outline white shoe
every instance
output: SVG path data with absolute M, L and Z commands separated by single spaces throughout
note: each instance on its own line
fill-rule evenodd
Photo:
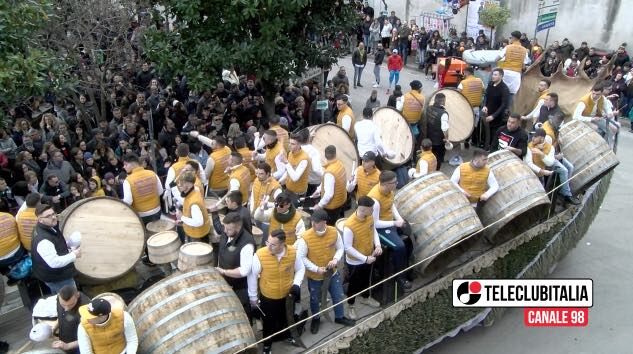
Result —
M 371 297 L 363 298 L 365 297 L 360 296 L 357 300 L 364 304 L 374 308 L 378 308 L 381 307 L 381 304 L 376 300 Z
M 348 317 L 353 320 L 355 320 L 357 319 L 356 310 L 355 312 L 355 307 L 352 305 L 350 305 L 348 311 Z
M 375 83 L 371 86 L 374 88 L 378 88 L 379 86 L 379 84 L 377 83 Z

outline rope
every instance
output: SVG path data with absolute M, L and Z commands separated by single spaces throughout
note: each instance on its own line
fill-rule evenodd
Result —
M 336 306 L 344 304 L 348 300 L 356 297 L 363 293 L 372 289 L 420 265 L 426 261 L 433 258 L 451 248 L 456 246 L 465 241 L 481 233 L 487 229 L 495 225 L 505 219 L 514 215 L 514 213 L 506 213 L 503 217 L 477 231 L 474 232 L 451 245 L 450 247 L 436 252 L 396 273 L 382 280 L 355 294 L 344 299 L 343 300 L 305 318 L 273 334 L 243 348 L 235 353 L 244 353 L 247 349 L 255 347 L 259 344 L 303 323 L 305 323 L 309 320 L 331 310 Z M 606 154 L 601 156 L 596 160 L 571 177 L 569 177 L 565 183 L 561 183 L 546 194 L 548 196 L 555 192 L 565 184 L 569 182 L 605 158 L 609 154 Z M 318 346 L 322 347 L 338 337 L 337 336 Z M 378 313 L 363 321 L 363 323 L 376 316 L 379 312 Z M 356 325 L 343 332 L 343 334 L 356 327 Z

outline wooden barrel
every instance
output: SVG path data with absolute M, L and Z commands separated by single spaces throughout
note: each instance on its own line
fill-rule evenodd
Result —
M 394 201 L 401 216 L 410 223 L 414 234 L 413 243 L 413 254 L 417 262 L 432 256 L 416 269 L 421 273 L 426 271 L 430 272 L 442 269 L 451 263 L 469 248 L 480 236 L 476 235 L 456 246 L 452 246 L 460 240 L 482 229 L 482 225 L 474 209 L 460 190 L 441 172 L 435 172 L 424 176 L 409 183 L 395 195 Z M 436 256 L 432 255 L 439 251 L 445 251 Z
M 182 244 L 176 231 L 165 231 L 163 232 L 159 232 L 150 237 L 147 241 L 148 255 L 151 262 L 155 264 L 164 264 L 177 261 L 179 256 L 179 251 Z
M 199 266 L 211 263 L 212 257 L 213 247 L 207 243 L 199 242 L 191 242 L 181 246 L 180 248 L 178 260 L 178 269 L 182 271 L 186 271 Z
M 448 140 L 452 142 L 461 142 L 470 137 L 474 129 L 474 114 L 471 106 L 465 96 L 455 89 L 448 88 L 444 88 L 434 92 L 429 101 L 429 106 L 433 104 L 434 102 L 435 95 L 441 92 L 446 96 L 445 108 L 449 116 L 449 121 Z M 425 121 L 428 117 L 428 107 L 425 113 Z
M 101 298 L 106 300 L 111 304 L 111 308 L 114 309 L 118 309 L 122 310 L 127 311 L 127 305 L 126 305 L 124 300 L 119 295 L 115 293 L 107 292 L 108 293 L 103 293 L 96 296 L 93 298 L 96 299 Z
M 102 283 L 122 276 L 133 268 L 143 252 L 145 240 L 143 224 L 135 212 L 126 204 L 116 199 L 107 197 L 95 197 L 80 200 L 74 203 L 64 210 L 60 222 L 60 227 L 64 236 L 68 240 L 71 234 L 76 231 L 81 232 L 81 255 L 74 263 L 84 283 Z
M 599 180 L 617 166 L 619 162 L 615 154 L 603 138 L 588 125 L 588 124 L 574 120 L 562 125 L 559 131 L 559 143 L 564 157 L 574 165 L 574 173 L 570 182 L 570 187 L 574 195 L 585 191 L 586 189 Z
M 220 241 L 221 233 L 218 233 L 213 226 L 214 225 L 211 225 L 210 238 L 210 242 L 213 243 L 217 243 Z M 223 214 L 218 214 L 218 218 L 219 217 L 221 222 L 223 222 L 225 215 Z
M 154 235 L 154 234 L 166 231 L 175 231 L 176 227 L 176 223 L 170 220 L 161 219 L 159 220 L 150 222 L 146 225 L 146 229 L 148 233 L 148 235 Z
M 207 197 L 205 198 L 204 199 L 205 205 L 207 209 L 214 206 L 218 205 L 218 213 L 222 214 L 226 214 L 226 204 L 222 202 L 221 204 L 220 202 L 221 198 L 211 197 Z
M 246 315 L 240 302 L 232 289 L 213 267 L 202 267 L 188 272 L 177 272 L 150 287 L 133 300 L 129 306 L 129 312 L 135 321 L 139 342 L 139 353 L 191 353 L 195 352 L 216 353 L 234 353 L 255 342 L 255 337 Z
M 252 235 L 255 241 L 255 245 L 261 245 L 262 243 L 263 236 L 263 232 L 260 228 L 256 226 L 252 226 Z
M 489 165 L 496 178 L 500 188 L 490 199 L 483 203 L 479 211 L 480 219 L 485 227 L 484 235 L 491 243 L 500 243 L 508 240 L 520 234 L 535 224 L 546 218 L 550 202 L 540 181 L 528 165 L 513 153 L 507 150 L 500 150 L 489 155 Z
M 342 238 L 343 234 L 344 224 L 346 222 L 347 218 L 340 218 L 335 222 L 335 226 L 338 232 L 341 236 Z
M 337 125 L 332 123 L 325 123 L 327 124 L 316 125 L 308 127 L 311 138 L 311 143 L 321 154 L 322 161 L 326 161 L 324 151 L 327 146 L 332 145 L 336 146 L 337 157 L 343 164 L 346 170 L 346 174 L 348 177 L 352 175 L 353 171 L 353 166 L 359 166 L 358 152 L 356 146 L 349 136 L 348 133 Z
M 398 167 L 410 160 L 413 154 L 413 137 L 408 124 L 402 115 L 396 110 L 390 107 L 382 107 L 375 111 L 372 119 L 379 129 L 382 141 L 385 146 L 396 154 L 395 158 L 391 159 L 383 158 L 383 164 L 386 169 L 393 169 Z

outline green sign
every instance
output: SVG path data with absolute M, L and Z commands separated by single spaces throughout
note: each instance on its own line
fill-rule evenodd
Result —
M 323 100 L 321 101 L 317 101 L 316 108 L 318 110 L 324 110 L 328 109 L 328 100 Z

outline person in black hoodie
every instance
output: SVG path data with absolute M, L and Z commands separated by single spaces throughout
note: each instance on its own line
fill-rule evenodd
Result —
M 73 277 L 75 276 L 76 270 L 74 263 L 77 258 L 81 256 L 81 251 L 79 247 L 72 250 L 69 250 L 65 240 L 58 226 L 57 214 L 49 204 L 41 204 L 36 207 L 35 211 L 37 218 L 37 223 L 34 232 L 32 242 L 32 275 L 37 279 L 41 280 L 48 286 L 52 293 L 57 294 L 64 286 L 69 285 L 76 287 Z
M 361 80 L 362 72 L 367 62 L 367 54 L 363 42 L 359 43 L 357 48 L 354 52 L 352 57 L 352 61 L 354 68 L 354 88 L 359 87 L 363 87 L 361 84 Z
M 381 66 L 384 60 L 385 54 L 384 48 L 383 47 L 381 43 L 377 43 L 377 49 L 374 58 L 374 64 L 375 64 L 374 68 L 375 82 L 373 86 L 375 88 L 380 87 L 380 72 Z

